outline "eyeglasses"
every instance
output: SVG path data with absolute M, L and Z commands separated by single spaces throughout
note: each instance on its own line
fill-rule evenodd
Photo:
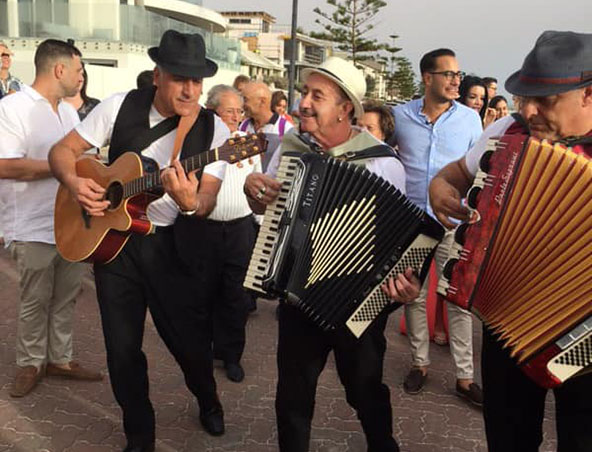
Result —
M 2 53 L 0 56 L 4 58 L 8 58 L 11 57 L 11 54 L 7 53 Z
M 448 81 L 452 81 L 455 78 L 459 78 L 457 79 L 461 80 L 465 77 L 466 73 L 462 71 L 455 72 L 451 71 L 441 71 L 437 72 L 429 72 L 430 74 L 439 75 L 443 75 Z

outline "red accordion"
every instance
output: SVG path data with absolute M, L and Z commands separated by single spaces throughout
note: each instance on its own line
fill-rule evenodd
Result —
M 507 135 L 498 140 L 491 140 L 480 162 L 481 169 L 467 195 L 467 203 L 473 210 L 473 221 L 459 225 L 437 291 L 449 301 L 474 312 L 500 338 L 527 375 L 541 386 L 550 388 L 581 372 L 589 370 L 592 363 L 592 165 L 586 157 L 575 153 L 561 144 L 552 144 L 522 135 Z

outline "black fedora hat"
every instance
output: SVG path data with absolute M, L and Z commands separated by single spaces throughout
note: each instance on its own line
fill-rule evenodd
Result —
M 570 32 L 544 31 L 537 40 L 534 47 L 525 59 L 522 68 L 510 76 L 505 83 L 506 90 L 514 95 L 531 97 L 536 96 L 549 96 L 584 87 L 592 84 L 592 34 Z
M 178 76 L 194 78 L 205 78 L 214 76 L 218 69 L 217 64 L 206 57 L 206 50 L 204 41 L 202 36 L 198 34 L 186 34 L 178 32 L 174 30 L 166 30 L 161 38 L 160 45 L 149 49 L 148 54 L 155 63 L 166 71 Z

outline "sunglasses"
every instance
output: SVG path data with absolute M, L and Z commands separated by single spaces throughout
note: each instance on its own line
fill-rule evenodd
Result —
M 7 58 L 11 57 L 11 54 L 7 53 L 2 53 L 0 56 L 3 57 Z

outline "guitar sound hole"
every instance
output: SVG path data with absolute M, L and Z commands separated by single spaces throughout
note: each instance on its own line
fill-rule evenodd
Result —
M 118 182 L 113 182 L 107 189 L 105 199 L 111 202 L 108 210 L 113 210 L 117 209 L 120 205 L 122 201 L 123 197 L 123 185 Z

